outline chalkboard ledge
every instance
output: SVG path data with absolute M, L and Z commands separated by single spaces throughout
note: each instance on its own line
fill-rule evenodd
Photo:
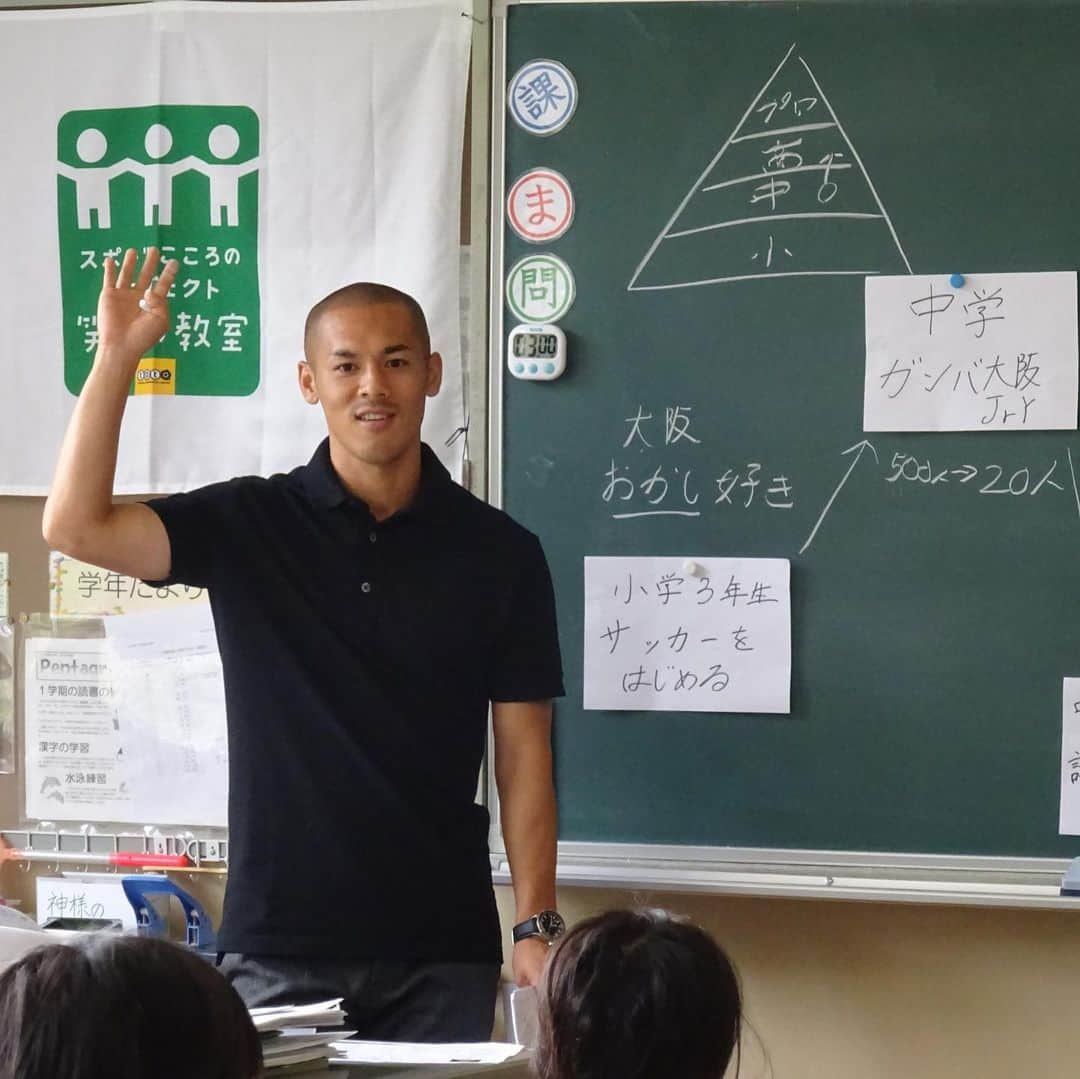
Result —
M 558 883 L 562 887 L 645 888 L 674 892 L 970 906 L 1080 910 L 1080 896 L 1060 896 L 1060 883 L 1070 860 L 906 854 L 567 842 L 559 844 Z M 492 854 L 492 877 L 496 884 L 510 883 L 509 865 L 502 850 Z

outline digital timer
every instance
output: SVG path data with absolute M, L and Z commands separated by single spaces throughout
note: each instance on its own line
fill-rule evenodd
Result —
M 553 380 L 564 372 L 566 364 L 566 335 L 558 326 L 553 324 L 519 324 L 510 331 L 507 349 L 507 366 L 512 376 L 526 380 Z

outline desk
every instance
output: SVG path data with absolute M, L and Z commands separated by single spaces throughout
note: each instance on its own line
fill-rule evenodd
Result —
M 330 1069 L 331 1079 L 490 1079 L 529 1079 L 532 1075 L 530 1066 L 531 1054 L 525 1054 L 503 1063 L 483 1065 L 472 1063 L 424 1065 L 356 1064 L 349 1067 L 334 1067 Z M 324 1070 L 310 1073 L 310 1079 L 325 1079 L 328 1073 Z M 308 1073 L 291 1073 L 287 1079 L 309 1079 Z M 268 1075 L 269 1079 L 275 1074 L 272 1070 Z
M 494 1079 L 526 1079 L 532 1075 L 530 1067 L 531 1056 L 524 1056 L 504 1063 L 483 1065 L 473 1063 L 430 1065 L 355 1065 L 349 1068 L 336 1068 L 332 1070 L 351 1079 L 467 1079 L 480 1079 L 485 1076 Z

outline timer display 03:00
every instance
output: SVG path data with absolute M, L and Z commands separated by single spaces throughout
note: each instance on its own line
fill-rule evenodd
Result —
M 550 381 L 558 377 L 564 372 L 566 364 L 566 337 L 564 332 L 554 324 L 533 325 L 523 324 L 514 327 L 510 332 L 508 340 L 507 366 L 511 374 L 518 379 Z
M 554 334 L 544 333 L 522 332 L 512 337 L 512 355 L 517 358 L 550 358 L 555 356 L 558 350 L 558 339 Z

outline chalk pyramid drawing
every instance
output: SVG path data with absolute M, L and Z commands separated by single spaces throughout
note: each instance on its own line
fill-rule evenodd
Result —
M 798 276 L 912 273 L 911 268 L 891 222 L 852 143 L 795 42 L 645 254 L 628 285 L 628 291 L 670 289 L 733 281 Z

